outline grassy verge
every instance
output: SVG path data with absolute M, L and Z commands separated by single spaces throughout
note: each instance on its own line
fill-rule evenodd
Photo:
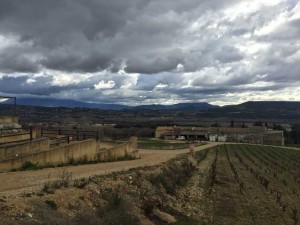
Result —
M 174 143 L 163 140 L 145 139 L 141 139 L 143 140 L 139 140 L 138 144 L 138 148 L 143 149 L 178 149 L 187 148 L 189 147 L 189 143 L 181 142 L 183 143 Z
M 38 170 L 46 168 L 53 168 L 69 166 L 76 166 L 89 164 L 93 164 L 109 162 L 121 161 L 134 160 L 135 158 L 130 155 L 126 154 L 125 156 L 116 157 L 111 155 L 109 155 L 107 159 L 103 160 L 88 160 L 87 156 L 84 156 L 82 159 L 78 160 L 77 161 L 72 158 L 71 157 L 68 163 L 64 163 L 58 164 L 57 165 L 51 164 L 43 166 L 38 166 L 39 162 L 35 163 L 34 163 L 30 161 L 25 161 L 20 169 L 12 169 L 11 172 L 23 171 L 34 170 Z
M 300 144 L 286 144 L 285 146 L 287 147 L 300 148 Z

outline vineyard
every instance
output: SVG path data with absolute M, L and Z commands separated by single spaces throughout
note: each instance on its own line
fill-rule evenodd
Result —
M 205 189 L 206 193 L 204 200 L 204 209 L 210 224 L 295 224 L 299 224 L 300 210 L 300 153 L 294 150 L 265 146 L 240 145 L 226 145 L 218 146 L 210 150 L 210 154 L 213 154 L 213 158 Z
M 11 198 L 0 198 L 0 224 L 13 225 L 33 225 L 50 225 L 55 224 L 70 225 L 93 225 L 98 224 L 139 225 L 238 225 L 300 225 L 300 151 L 278 147 L 241 144 L 223 144 L 197 151 L 194 157 L 187 154 L 181 154 L 160 165 L 142 167 L 117 173 L 72 180 L 70 172 L 64 170 L 58 179 L 45 183 L 42 189 L 35 193 L 29 193 Z

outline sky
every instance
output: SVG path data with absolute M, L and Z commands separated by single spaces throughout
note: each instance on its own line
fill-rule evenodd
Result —
M 248 101 L 275 100 L 300 101 L 300 0 L 200 0 L 87 0 L 0 0 L 0 94 L 21 97 L 29 97 L 71 99 L 85 102 L 112 103 L 130 105 L 153 104 L 170 104 L 192 102 L 206 102 L 219 105 L 236 104 Z

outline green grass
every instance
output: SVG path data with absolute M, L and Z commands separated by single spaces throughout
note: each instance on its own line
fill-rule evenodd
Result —
M 284 146 L 289 147 L 300 148 L 300 144 L 287 144 Z
M 104 160 L 88 160 L 87 156 L 85 156 L 81 159 L 76 161 L 72 158 L 71 157 L 68 163 L 52 164 L 41 166 L 38 165 L 39 162 L 35 163 L 34 163 L 30 161 L 25 161 L 22 165 L 22 167 L 18 169 L 13 169 L 9 171 L 12 172 L 22 171 L 35 170 L 39 170 L 47 168 L 56 168 L 68 166 L 76 166 L 90 164 L 94 164 L 110 162 L 121 161 L 133 160 L 136 159 L 136 158 L 128 154 L 123 155 L 125 156 L 115 157 L 112 155 L 108 156 L 108 158 Z
M 171 148 L 169 149 L 175 148 L 173 149 L 180 148 L 186 148 L 187 146 L 187 144 L 185 143 L 171 143 L 163 140 L 143 139 L 138 142 L 138 148 L 146 148 L 144 149 L 151 148 L 158 148 L 156 149 L 165 148 Z
M 31 170 L 35 170 L 39 169 L 38 165 L 38 161 L 37 163 L 33 163 L 30 161 L 25 161 L 22 166 L 20 170 L 22 171 Z

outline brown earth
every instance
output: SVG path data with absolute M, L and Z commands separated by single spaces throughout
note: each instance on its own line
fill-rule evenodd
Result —
M 175 157 L 181 153 L 188 152 L 188 149 L 177 151 L 141 151 L 144 157 L 155 166 L 140 167 L 130 171 L 114 173 L 104 176 L 92 176 L 88 179 L 82 179 L 69 182 L 67 186 L 57 187 L 53 189 L 40 189 L 35 192 L 22 192 L 18 195 L 0 197 L 0 224 L 13 225 L 46 225 L 58 224 L 71 225 L 119 224 L 124 225 L 133 224 L 138 225 L 195 224 L 221 224 L 225 225 L 266 224 L 299 224 L 299 183 L 297 179 L 299 172 L 299 152 L 286 151 L 268 146 L 242 145 L 220 145 L 205 151 L 198 151 L 222 143 L 213 143 L 197 148 L 198 152 L 192 157 L 185 154 Z M 267 188 L 259 179 L 267 178 L 270 182 Z M 278 201 L 278 193 L 282 196 Z M 270 172 L 276 172 L 276 177 Z M 138 159 L 130 162 L 139 162 Z M 128 166 L 128 162 L 118 162 L 124 163 Z M 57 180 L 50 183 L 56 184 Z M 166 163 L 162 161 L 169 159 Z M 96 166 L 105 164 L 94 164 Z M 255 176 L 258 171 L 259 176 Z M 17 190 L 12 193 L 21 191 Z M 285 179 L 286 183 L 281 179 Z
M 82 165 L 78 166 L 68 166 L 64 167 L 67 171 L 72 173 L 72 178 L 75 179 L 97 175 L 101 175 L 113 172 L 126 170 L 139 167 L 157 165 L 170 159 L 180 154 L 189 152 L 189 149 L 184 149 L 180 150 L 140 150 L 140 154 L 141 158 L 139 159 L 128 161 L 123 161 L 103 163 Z M 62 171 L 62 168 L 46 168 L 41 170 L 31 171 L 22 171 L 16 172 L 0 173 L 0 196 L 14 195 L 19 194 L 24 192 L 33 191 L 41 188 L 44 183 L 48 181 L 57 179 Z M 203 150 L 223 143 L 214 142 L 201 146 L 195 148 L 196 151 Z

